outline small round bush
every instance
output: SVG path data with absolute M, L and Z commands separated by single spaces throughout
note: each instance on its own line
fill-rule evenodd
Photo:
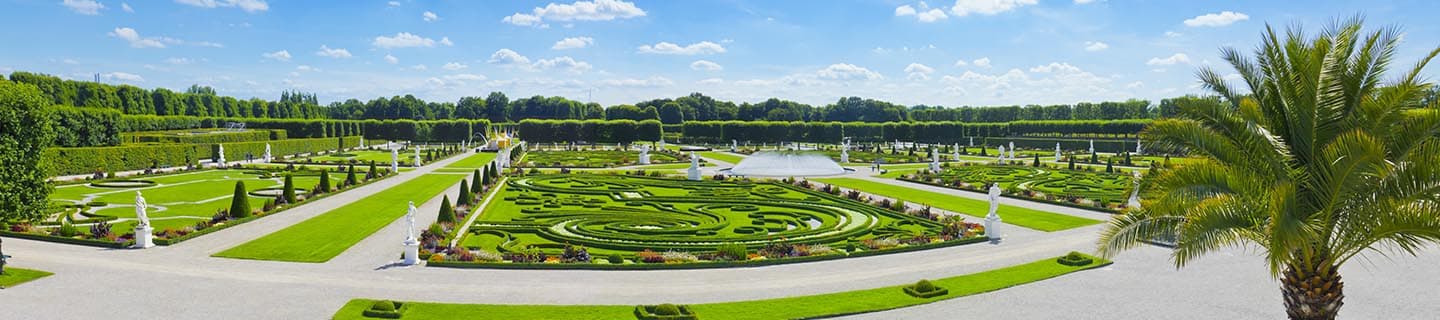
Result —
M 617 254 L 611 254 L 608 258 L 608 262 L 611 264 L 621 264 L 624 262 L 624 258 L 621 255 Z
M 665 304 L 661 304 L 656 306 L 653 312 L 655 315 L 662 316 L 668 316 L 681 315 L 680 308 L 676 305 L 667 303 Z
M 934 285 L 928 280 L 921 280 L 915 284 L 914 289 L 920 292 L 929 292 L 935 289 Z
M 389 312 L 395 311 L 395 306 L 393 302 L 388 300 L 380 300 L 374 302 L 371 307 L 371 310 Z

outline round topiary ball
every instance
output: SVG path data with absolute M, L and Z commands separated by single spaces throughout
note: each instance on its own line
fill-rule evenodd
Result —
M 371 308 L 371 310 L 388 312 L 395 311 L 395 306 L 392 301 L 384 300 L 380 300 L 374 302 Z
M 667 303 L 665 304 L 661 304 L 655 307 L 654 312 L 655 315 L 665 316 L 669 316 L 680 315 L 681 313 L 680 308 L 676 305 Z
M 915 284 L 914 289 L 919 292 L 929 292 L 934 290 L 935 288 L 933 284 L 927 280 L 921 280 Z
M 608 258 L 608 262 L 611 264 L 621 264 L 624 262 L 624 258 L 621 255 L 617 254 L 611 254 Z

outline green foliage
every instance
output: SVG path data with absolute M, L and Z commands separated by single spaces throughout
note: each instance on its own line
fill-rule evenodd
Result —
M 445 195 L 442 201 L 442 204 L 438 213 L 437 222 L 445 223 L 446 222 L 451 223 L 455 222 L 455 213 L 448 195 Z
M 861 142 L 881 142 L 899 140 L 933 143 L 953 143 L 959 141 L 966 141 L 967 137 L 1036 136 L 1048 137 L 1031 139 L 1021 138 L 1014 139 L 1018 147 L 1042 148 L 1047 145 L 1052 146 L 1058 140 L 1050 137 L 1060 135 L 1133 135 L 1139 133 L 1151 120 L 1090 120 L 1078 121 L 1066 120 L 1062 121 L 1020 121 L 993 123 L 959 122 L 891 122 L 881 123 L 859 122 L 777 121 L 686 121 L 683 126 L 683 135 L 687 141 L 718 143 L 727 143 L 731 140 L 772 143 L 779 142 L 809 142 L 834 143 L 845 137 L 852 137 Z M 1060 139 L 1065 148 L 1079 148 L 1089 140 L 1071 139 Z M 1123 141 L 1096 141 L 1097 147 L 1123 146 Z
M 1094 262 L 1094 259 L 1081 253 L 1073 251 L 1066 255 L 1058 258 L 1057 257 L 1056 262 L 1063 265 L 1080 267 L 1088 265 Z
M 42 160 L 47 167 L 54 168 L 57 175 L 93 173 L 96 169 L 108 172 L 149 168 L 153 165 L 168 166 L 184 166 L 195 163 L 198 159 L 211 159 L 219 149 L 217 144 L 162 144 L 158 145 L 127 145 L 112 147 L 44 148 Z M 263 154 L 266 142 L 272 144 L 272 155 L 279 156 L 315 152 L 335 149 L 337 139 L 358 144 L 359 137 L 336 138 L 292 139 L 279 141 L 232 143 L 225 144 L 226 159 L 231 160 L 245 159 L 247 154 L 257 157 Z
M 227 131 L 220 129 L 193 129 L 189 130 L 132 132 L 120 134 L 122 143 L 172 143 L 195 144 L 231 143 L 278 140 L 284 140 L 289 137 L 284 130 L 275 129 L 269 130 L 265 129 L 240 131 Z
M 658 305 L 654 308 L 654 314 L 662 316 L 672 316 L 680 314 L 680 308 L 673 304 L 666 303 Z
M 466 180 L 461 180 L 459 189 L 460 193 L 457 200 L 456 205 L 471 205 L 472 199 L 474 195 L 471 191 L 468 184 Z
M 717 247 L 716 251 L 718 255 L 724 256 L 732 260 L 744 260 L 748 258 L 749 251 L 745 245 L 734 243 L 725 243 L 727 244 L 722 244 Z
M 43 109 L 48 101 L 34 85 L 8 82 L 0 82 L 0 129 L 0 161 L 4 168 L 0 172 L 0 213 L 0 220 L 16 220 L 29 221 L 38 219 L 44 216 L 51 188 L 45 181 L 49 175 L 47 169 L 53 168 L 42 151 L 55 141 L 50 118 Z
M 475 184 L 475 188 L 474 188 L 473 192 L 477 192 L 482 189 L 480 187 L 485 184 L 481 172 L 478 168 L 473 171 L 472 176 L 470 181 Z
M 353 164 L 348 167 L 346 176 L 345 181 L 345 186 L 352 186 L 357 185 L 359 181 L 355 171 L 355 167 Z
M 291 205 L 296 204 L 298 199 L 296 195 L 295 188 L 292 175 L 288 173 L 284 177 L 283 190 L 283 194 L 282 196 L 286 203 Z
M 904 287 L 902 291 L 909 295 L 919 298 L 931 298 L 945 295 L 949 293 L 948 289 L 943 288 L 936 286 L 928 280 L 921 280 L 913 285 Z
M 320 191 L 326 193 L 332 192 L 333 185 L 330 180 L 329 175 L 329 170 L 324 170 L 326 171 L 321 171 L 319 184 L 317 186 Z
M 519 135 L 527 141 L 534 143 L 568 142 L 579 141 L 606 143 L 629 143 L 637 141 L 656 141 L 660 139 L 662 131 L 660 122 L 655 120 L 635 121 L 631 120 L 546 120 L 527 119 L 518 123 Z
M 52 121 L 55 135 L 55 141 L 54 146 L 67 147 L 113 146 L 121 143 L 118 123 L 121 116 L 120 112 L 116 110 L 103 108 L 81 108 L 56 105 L 47 108 Z
M 624 263 L 624 259 L 622 255 L 618 254 L 612 254 L 608 256 L 607 261 L 611 264 L 622 264 Z
M 251 216 L 252 210 L 244 181 L 236 181 L 231 205 L 229 209 L 229 217 L 238 219 Z
M 373 303 L 370 309 L 372 310 L 386 312 L 395 311 L 395 306 L 394 302 L 387 300 L 378 300 Z

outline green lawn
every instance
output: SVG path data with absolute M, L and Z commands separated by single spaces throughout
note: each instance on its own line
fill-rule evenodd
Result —
M 989 204 L 985 201 L 956 196 L 852 178 L 835 178 L 831 179 L 813 179 L 816 181 L 901 200 L 911 203 L 928 205 L 941 209 L 977 217 L 984 217 L 989 209 Z M 1037 230 L 1050 232 L 1086 226 L 1100 223 L 1102 221 L 1001 204 L 998 213 L 1006 223 Z
M 463 174 L 427 174 L 378 193 L 268 235 L 213 255 L 218 257 L 299 262 L 325 262 L 337 256 L 355 244 L 397 219 L 405 215 L 408 201 L 414 201 L 419 206 L 468 176 Z M 472 165 L 472 159 L 495 156 L 481 153 L 446 167 Z M 418 214 L 435 214 L 432 212 L 422 212 Z
M 235 182 L 244 181 L 248 191 L 270 188 L 280 188 L 283 184 L 283 178 L 279 175 L 263 179 L 252 170 L 207 170 L 175 174 L 145 177 L 138 179 L 156 182 L 154 186 L 135 188 L 96 187 L 88 184 L 74 184 L 55 187 L 49 197 L 53 202 L 69 204 L 84 204 L 88 202 L 103 202 L 104 206 L 86 207 L 93 214 L 129 219 L 135 218 L 134 209 L 135 191 L 141 191 L 149 206 L 148 213 L 156 230 L 176 229 L 191 226 L 200 221 L 209 221 L 217 210 L 228 208 L 232 200 Z M 319 183 L 319 172 L 309 171 L 296 172 L 293 180 L 297 190 L 309 190 Z M 118 234 L 131 234 L 135 221 L 113 223 L 112 232 Z M 270 198 L 251 195 L 249 203 L 258 208 Z M 337 183 L 345 178 L 345 173 L 330 172 L 331 183 Z M 367 168 L 357 167 L 358 174 L 363 175 Z
M 36 270 L 6 267 L 5 270 L 5 274 L 0 275 L 0 289 L 10 288 L 24 283 L 53 275 L 53 273 Z
M 737 164 L 746 157 L 725 152 L 713 151 L 708 151 L 706 152 L 699 152 L 696 154 L 703 158 L 708 158 L 730 163 L 731 164 Z
M 773 299 L 689 305 L 701 319 L 804 319 L 881 311 L 923 304 L 993 291 L 1108 265 L 1108 261 L 1096 257 L 1091 264 L 1077 267 L 1062 265 L 1051 258 L 1029 263 L 977 273 L 931 281 L 935 285 L 949 290 L 948 294 L 927 299 L 912 297 L 902 291 L 902 286 L 898 286 L 825 294 Z M 598 305 L 493 305 L 425 303 L 411 302 L 403 319 L 485 318 L 490 319 L 632 319 L 634 306 Z M 375 300 L 356 299 L 349 302 L 334 315 L 333 319 L 367 319 L 360 314 Z M 661 303 L 675 301 L 655 301 Z

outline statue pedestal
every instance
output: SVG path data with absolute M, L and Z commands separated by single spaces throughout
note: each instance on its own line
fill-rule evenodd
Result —
M 404 248 L 402 264 L 407 266 L 419 264 L 418 253 L 419 241 L 413 238 L 409 238 L 402 242 Z
M 699 168 L 695 167 L 690 167 L 687 171 L 687 178 L 690 180 L 695 181 L 699 181 L 701 180 L 701 176 Z
M 155 245 L 153 241 L 153 229 L 147 226 L 145 227 L 138 227 L 134 229 L 135 235 L 135 243 L 132 248 L 142 249 L 154 247 Z
M 1002 219 L 995 215 L 991 215 L 985 219 L 984 226 L 987 238 L 991 240 L 999 240 L 1001 237 L 998 227 Z

